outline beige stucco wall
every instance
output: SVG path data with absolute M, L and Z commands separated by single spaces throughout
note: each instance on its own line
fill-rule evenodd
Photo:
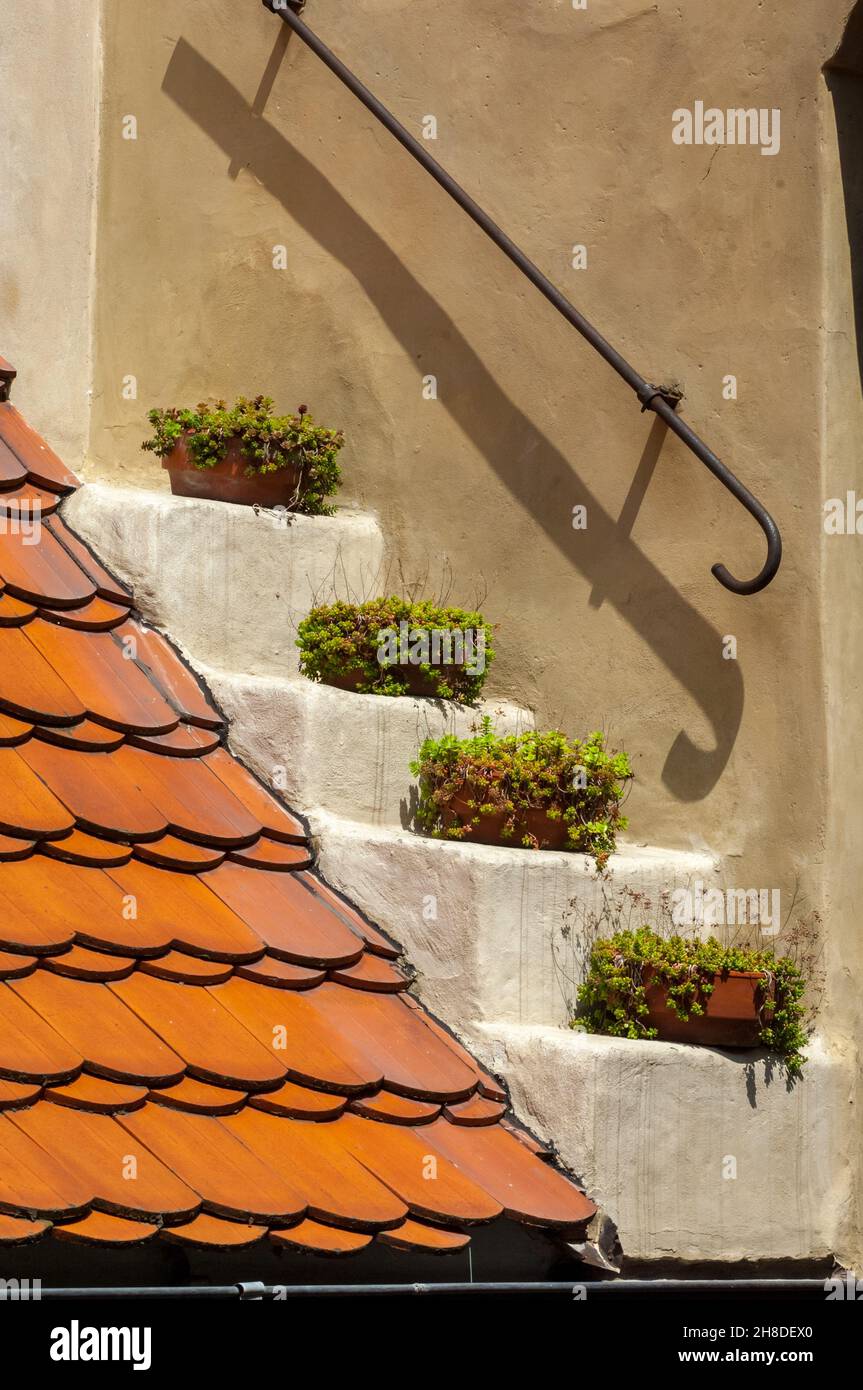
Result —
M 487 611 L 500 625 L 496 688 L 575 732 L 601 724 L 630 749 L 639 776 L 629 804 L 637 839 L 743 857 L 740 882 L 785 887 L 810 875 L 823 817 L 823 784 L 800 793 L 798 753 L 824 759 L 817 600 L 819 479 L 820 296 L 817 95 L 820 65 L 837 42 L 848 0 L 714 6 L 611 0 L 575 12 L 570 4 L 392 0 L 312 0 L 306 15 L 415 130 L 434 113 L 440 136 L 432 148 L 647 375 L 684 383 L 687 415 L 776 513 L 787 542 L 781 579 L 757 600 L 725 593 L 708 572 L 718 559 L 745 577 L 760 567 L 764 546 L 759 530 L 678 442 L 665 440 L 653 467 L 658 428 L 625 388 L 296 39 L 271 63 L 281 26 L 259 6 L 158 0 L 145 7 L 106 4 L 106 65 L 92 474 L 125 482 L 162 485 L 151 457 L 138 452 L 149 405 L 266 388 L 287 408 L 307 400 L 318 415 L 347 429 L 345 496 L 377 511 L 410 575 L 452 564 L 452 598 L 472 597 L 478 579 L 488 586 Z M 674 146 L 671 112 L 696 100 L 783 108 L 783 152 Z M 570 269 L 572 244 L 588 246 L 588 270 Z M 739 377 L 739 401 L 722 402 L 724 374 Z M 588 531 L 572 530 L 572 506 L 588 504 Z M 438 376 L 439 401 L 423 400 L 422 376 Z M 138 116 L 138 141 L 120 138 L 124 115 Z M 723 636 L 737 636 L 739 660 L 723 661 Z M 286 245 L 289 269 L 272 269 L 272 248 Z M 138 378 L 138 400 L 122 398 L 126 376 Z
M 0 12 L 0 353 L 19 368 L 14 399 L 74 467 L 83 459 L 87 440 L 91 378 L 91 332 L 100 69 L 100 0 L 75 0 L 74 14 L 56 0 L 4 0 Z

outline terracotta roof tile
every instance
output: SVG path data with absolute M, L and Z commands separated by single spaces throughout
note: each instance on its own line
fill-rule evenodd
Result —
M 54 841 L 44 841 L 41 846 L 41 852 L 47 856 L 68 863 L 86 866 L 109 867 L 117 867 L 128 862 L 132 855 L 131 847 L 96 837 L 76 829 L 69 835 Z
M 14 991 L 42 972 L 0 985 L 0 1075 L 14 1080 L 64 1083 L 73 1079 L 82 1069 L 84 1056 L 37 1013 Z
M 194 1113 L 217 1115 L 234 1113 L 245 1106 L 248 1096 L 245 1091 L 210 1085 L 187 1076 L 173 1086 L 150 1092 L 150 1099 L 154 1104 Z
M 309 849 L 306 845 L 280 843 L 263 835 L 252 845 L 231 851 L 228 856 L 231 861 L 257 868 L 288 872 L 309 867 L 312 861 Z
M 373 1095 L 351 1101 L 351 1110 L 367 1118 L 387 1123 L 416 1125 L 428 1123 L 439 1116 L 441 1112 L 441 1106 L 435 1103 L 419 1101 L 392 1093 L 382 1089 Z
M 67 1171 L 55 1153 L 45 1149 L 32 1139 L 12 1121 L 23 1112 L 11 1109 L 0 1115 L 0 1204 L 15 1211 L 37 1214 L 50 1219 L 64 1218 L 69 1220 L 86 1216 L 91 1202 L 87 1185 Z M 51 1147 L 60 1150 L 59 1136 Z
M 357 1253 L 368 1246 L 373 1240 L 372 1235 L 325 1225 L 309 1219 L 287 1230 L 279 1230 L 271 1232 L 271 1239 L 275 1244 L 294 1248 L 313 1253 L 344 1256 Z
M 279 804 L 244 767 L 233 759 L 224 749 L 220 749 L 206 759 L 207 769 L 238 798 L 266 835 L 278 841 L 304 844 L 307 838 L 305 830 L 300 821 Z
M 0 628 L 9 628 L 22 627 L 34 618 L 38 610 L 35 606 L 15 597 L 6 591 L 0 582 Z
M 477 1223 L 490 1221 L 502 1215 L 502 1203 L 489 1191 L 486 1178 L 476 1179 L 429 1146 L 429 1137 L 435 1125 L 447 1124 L 439 1120 L 420 1128 L 371 1123 L 357 1116 L 345 1115 L 337 1123 L 342 1130 L 341 1141 L 347 1151 L 378 1175 L 407 1205 L 411 1214 L 431 1221 Z
M 187 724 L 179 724 L 177 728 L 168 733 L 156 735 L 129 733 L 128 740 L 131 745 L 152 752 L 174 757 L 199 757 L 203 754 L 215 750 L 220 744 L 220 734 L 215 730 L 207 730 Z
M 58 543 L 75 561 L 78 566 L 90 579 L 99 595 L 107 601 L 126 607 L 130 606 L 132 599 L 130 592 L 109 573 L 93 554 L 87 545 L 71 530 L 59 515 L 48 519 L 45 524 Z
M 162 756 L 126 745 L 111 756 L 119 773 L 138 789 L 140 795 L 161 813 L 168 831 L 204 845 L 231 848 L 254 842 L 260 832 L 260 823 L 250 815 L 232 793 L 210 774 L 206 757 L 192 760 L 184 758 L 169 760 Z
M 3 487 L 19 485 L 28 481 L 28 475 L 27 470 L 14 453 L 5 439 L 0 436 L 0 483 Z
M 30 856 L 26 860 L 4 864 L 0 882 L 0 946 L 15 952 L 31 952 L 41 954 L 67 949 L 72 945 L 77 929 L 86 924 L 88 905 L 93 904 L 99 911 L 99 904 L 91 895 L 89 904 L 85 892 L 81 898 L 65 899 L 60 895 L 68 891 L 74 879 L 74 873 L 67 867 L 39 856 Z M 40 902 L 40 910 L 38 914 L 31 909 L 34 902 Z
M 133 976 L 108 987 L 136 1014 L 151 1034 L 160 1037 L 185 1060 L 190 1076 L 207 1082 L 250 1090 L 266 1089 L 282 1082 L 286 1076 L 286 1067 L 272 1047 L 258 1040 L 221 1002 L 222 992 L 234 985 L 200 989 L 178 989 L 174 984 L 136 972 Z
M 14 718 L 0 712 L 0 746 L 14 746 L 26 741 L 31 735 L 33 728 L 32 724 Z
M 306 1204 L 290 1168 L 275 1167 L 241 1140 L 231 1128 L 235 1120 L 188 1114 L 148 1104 L 144 1109 L 122 1117 L 121 1124 L 140 1144 L 140 1151 L 154 1154 L 185 1181 L 199 1189 L 206 1210 L 213 1214 L 270 1221 L 291 1221 L 304 1213 Z
M 434 1254 L 446 1254 L 463 1249 L 470 1243 L 469 1235 L 432 1226 L 419 1222 L 408 1220 L 399 1227 L 391 1231 L 381 1232 L 377 1239 L 380 1243 L 402 1251 L 411 1252 L 419 1250 Z
M 446 1106 L 444 1112 L 446 1118 L 456 1124 L 472 1126 L 482 1126 L 498 1122 L 505 1115 L 505 1105 L 476 1094 L 467 1101 Z
M 148 674 L 156 687 L 188 723 L 208 729 L 222 730 L 225 722 L 201 688 L 191 671 L 183 665 L 165 638 L 136 619 L 132 619 L 115 630 L 116 637 L 129 644 L 128 649 L 136 653 L 135 660 Z
M 33 1221 L 6 1215 L 0 1215 L 0 1244 L 5 1246 L 24 1244 L 41 1238 L 50 1228 L 50 1223 L 46 1221 Z
M 165 1044 L 160 1035 L 137 1017 L 133 1007 L 128 1007 L 121 992 L 133 981 L 122 981 L 109 984 L 71 979 L 46 970 L 40 970 L 25 978 L 6 985 L 46 1024 L 65 1040 L 93 1074 L 122 1082 L 164 1085 L 181 1077 L 185 1071 L 183 1058 Z M 143 982 L 146 977 L 134 976 L 134 983 Z
M 507 1115 L 501 1120 L 501 1125 L 505 1129 L 532 1154 L 542 1160 L 547 1162 L 551 1160 L 552 1154 L 551 1150 L 544 1146 L 520 1125 L 514 1122 L 512 1116 Z
M 0 574 L 7 589 L 12 595 L 37 605 L 45 603 L 57 608 L 75 608 L 93 599 L 96 594 L 95 584 L 57 540 L 46 522 L 37 529 L 35 544 L 24 528 L 4 528 L 2 552 L 0 556 Z
M 278 989 L 310 989 L 323 982 L 326 977 L 325 970 L 290 963 L 265 954 L 260 959 L 236 967 L 236 974 L 241 978 Z
M 301 1192 L 309 1215 L 313 1219 L 354 1229 L 375 1231 L 399 1224 L 408 1214 L 406 1204 L 381 1175 L 375 1164 L 359 1160 L 345 1144 L 344 1127 L 350 1118 L 346 1114 L 326 1124 L 278 1117 L 248 1106 L 237 1115 L 219 1122 L 239 1138 L 254 1153 L 266 1155 L 269 1162 L 288 1173 Z M 375 1126 L 382 1131 L 387 1127 Z
M 42 1088 L 40 1084 L 12 1082 L 3 1080 L 0 1084 L 0 1110 L 16 1108 L 29 1104 L 36 1100 L 40 1095 Z
M 398 969 L 386 961 L 367 953 L 356 964 L 329 972 L 331 980 L 352 988 L 385 993 L 401 992 L 407 989 L 409 982 L 406 976 Z
M 271 1114 L 306 1120 L 328 1120 L 337 1118 L 344 1110 L 347 1104 L 345 1097 L 314 1090 L 287 1080 L 278 1090 L 257 1095 L 250 1098 L 249 1103 L 251 1107 Z
M 363 943 L 340 918 L 327 911 L 290 876 L 279 873 L 267 873 L 227 862 L 206 876 L 206 885 L 218 898 L 246 921 L 274 956 L 294 963 L 331 968 L 354 964 L 362 955 Z
M 161 838 L 168 830 L 166 816 L 149 801 L 135 780 L 118 760 L 126 748 L 121 748 L 114 752 L 95 752 L 80 756 L 77 750 L 62 748 L 32 740 L 20 749 L 11 750 L 12 754 L 32 770 L 41 785 L 55 793 L 51 800 L 60 799 L 67 811 L 63 829 L 74 823 L 98 836 L 127 840 Z
M 46 517 L 56 510 L 62 498 L 55 492 L 38 486 L 27 480 L 10 487 L 4 486 L 0 494 L 0 511 L 10 516 L 29 521 L 37 518 Z M 0 441 L 0 460 L 3 456 L 3 445 Z M 2 463 L 0 463 L 0 474 L 2 474 Z
M 0 439 L 5 447 L 4 453 L 12 452 L 19 464 L 22 474 L 38 485 L 60 492 L 70 492 L 77 488 L 78 480 L 38 434 L 27 423 L 23 417 L 10 402 L 0 403 Z
M 204 985 L 222 983 L 231 977 L 234 967 L 230 964 L 194 956 L 178 951 L 172 951 L 162 956 L 140 962 L 140 972 L 160 979 L 185 984 Z
M 36 841 L 21 839 L 15 836 L 0 835 L 0 860 L 11 861 L 28 858 L 35 848 Z
M 164 1239 L 170 1243 L 220 1249 L 243 1249 L 256 1244 L 268 1234 L 268 1227 L 228 1221 L 203 1213 L 192 1221 L 183 1225 L 166 1229 Z
M 131 596 L 56 513 L 57 500 L 76 480 L 9 404 L 0 407 L 0 513 L 15 516 L 31 506 L 41 518 L 37 541 L 0 531 L 0 1244 L 46 1239 L 122 1248 L 158 1240 L 205 1249 L 244 1249 L 265 1240 L 287 1249 L 346 1256 L 376 1244 L 407 1252 L 448 1253 L 464 1249 L 472 1226 L 508 1217 L 562 1232 L 582 1231 L 595 1209 L 582 1192 L 534 1152 L 529 1137 L 509 1130 L 504 1091 L 407 991 L 408 978 L 395 964 L 402 951 L 314 872 L 305 826 L 223 746 L 226 721 L 167 639 L 140 621 Z
M 80 722 L 86 715 L 85 706 L 29 639 L 24 628 L 0 628 L 0 667 L 4 670 L 0 706 L 4 711 L 24 720 L 50 725 L 68 725 Z
M 112 1247 L 123 1247 L 142 1244 L 155 1238 L 159 1233 L 159 1226 L 141 1221 L 134 1221 L 101 1212 L 93 1211 L 81 1221 L 54 1226 L 53 1234 L 57 1240 Z
M 274 1057 L 280 1058 L 281 1077 L 344 1094 L 375 1089 L 383 1083 L 383 1072 L 370 1057 L 353 1031 L 346 1033 L 334 1032 L 320 1011 L 318 997 L 326 985 L 304 992 L 262 988 L 251 981 L 236 978 L 210 992 L 241 1027 Z
M 7 952 L 0 952 L 0 978 L 5 980 L 25 977 L 38 967 L 39 961 L 37 957 Z
M 158 867 L 176 871 L 196 874 L 218 866 L 226 858 L 226 852 L 180 839 L 173 835 L 167 834 L 156 841 L 137 844 L 134 848 L 134 857 L 145 863 Z
M 96 1113 L 110 1115 L 141 1107 L 146 1101 L 148 1094 L 147 1088 L 118 1084 L 82 1073 L 74 1082 L 67 1085 L 44 1088 L 44 1098 L 53 1103 Z
M 45 606 L 39 609 L 39 617 L 46 621 L 67 628 L 97 633 L 110 631 L 128 617 L 128 609 L 98 597 L 74 609 L 58 609 Z
M 365 944 L 368 950 L 387 959 L 395 960 L 403 954 L 402 948 L 388 939 L 376 928 L 365 920 L 356 910 L 317 876 L 310 873 L 299 873 L 296 880 L 317 899 L 323 901 L 334 915 L 344 922 Z
M 533 1154 L 499 1124 L 480 1128 L 467 1128 L 439 1120 L 422 1133 L 425 1139 L 463 1172 L 481 1182 L 503 1205 L 509 1216 L 532 1224 L 570 1226 L 589 1219 L 595 1211 L 594 1205 L 555 1169 L 535 1161 Z
M 124 978 L 136 968 L 137 961 L 131 957 L 103 954 L 76 944 L 70 950 L 44 957 L 41 963 L 45 970 L 72 979 L 78 979 L 104 983 L 111 980 Z
M 389 1089 L 419 1100 L 460 1100 L 471 1094 L 478 1082 L 475 1067 L 468 1055 L 461 1056 L 448 1047 L 414 1014 L 405 1007 L 402 997 L 350 990 L 333 983 L 326 983 L 309 996 L 302 996 L 299 1002 L 316 1011 L 326 1032 L 332 1036 L 349 1035 L 357 1049 L 367 1057 L 370 1071 L 380 1071 Z
M 96 1204 L 112 1214 L 146 1220 L 159 1217 L 173 1224 L 192 1218 L 200 1208 L 200 1197 L 145 1144 L 130 1142 L 131 1128 L 151 1107 L 115 1118 L 40 1102 L 26 1110 L 9 1112 L 3 1118 L 40 1147 L 52 1163 L 52 1169 L 67 1196 L 83 1197 L 88 1207 Z
M 209 889 L 216 870 L 210 870 L 201 876 L 170 872 L 148 864 L 134 861 L 122 867 L 105 871 L 111 880 L 135 906 L 138 922 L 144 929 L 157 931 L 165 944 L 212 959 L 240 963 L 258 958 L 264 949 L 261 939 L 248 924 Z
M 69 726 L 36 726 L 33 731 L 36 738 L 42 741 L 63 748 L 69 748 L 82 752 L 109 752 L 121 746 L 127 736 L 124 732 L 118 731 L 96 723 L 86 717 Z
M 79 631 L 39 619 L 28 625 L 24 635 L 57 673 L 62 672 L 64 680 L 82 704 L 89 718 L 125 733 L 166 734 L 178 727 L 178 716 L 135 663 L 124 658 L 121 647 L 108 632 Z

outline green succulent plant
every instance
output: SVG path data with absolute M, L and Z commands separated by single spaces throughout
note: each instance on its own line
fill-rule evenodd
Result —
M 477 735 L 465 739 L 450 735 L 424 741 L 410 770 L 421 780 L 417 821 L 434 836 L 460 840 L 470 839 L 484 815 L 504 815 L 502 838 L 526 848 L 539 848 L 538 838 L 523 826 L 527 812 L 544 812 L 551 821 L 561 820 L 567 829 L 563 849 L 591 855 L 601 870 L 616 847 L 616 834 L 628 825 L 620 810 L 625 788 L 632 773 L 627 753 L 605 751 L 604 736 L 596 731 L 583 740 L 570 740 L 559 731 L 495 735 L 490 717 L 484 717 Z M 466 818 L 453 814 L 452 801 L 457 796 L 466 797 L 470 814 Z
M 587 974 L 578 994 L 579 1011 L 573 1025 L 585 1027 L 589 1032 L 633 1039 L 655 1039 L 658 1031 L 649 1025 L 645 988 L 645 969 L 651 980 L 666 987 L 669 1008 L 683 1021 L 704 1014 L 717 977 L 727 976 L 732 970 L 762 974 L 760 1044 L 780 1056 L 790 1078 L 800 1076 L 804 1063 L 803 1049 L 807 1040 L 803 1026 L 805 981 L 799 966 L 790 959 L 755 949 L 723 946 L 715 937 L 704 941 L 676 936 L 662 937 L 646 926 L 634 931 L 621 931 L 594 944 Z
M 184 441 L 191 464 L 201 470 L 212 468 L 224 459 L 232 438 L 240 438 L 242 451 L 248 461 L 246 475 L 267 474 L 289 467 L 299 466 L 301 473 L 301 493 L 296 510 L 311 515 L 331 515 L 335 509 L 325 500 L 336 492 L 341 481 L 338 455 L 345 442 L 342 432 L 316 425 L 305 406 L 300 406 L 297 415 L 275 416 L 271 397 L 259 396 L 252 399 L 240 396 L 231 408 L 222 400 L 201 403 L 193 409 L 175 407 L 151 410 L 147 416 L 155 432 L 141 444 L 143 449 L 166 459 L 180 441 Z
M 416 663 L 413 668 L 427 681 L 432 697 L 471 703 L 479 696 L 494 656 L 492 628 L 480 613 L 455 607 L 441 607 L 430 601 L 410 601 L 392 596 L 359 603 L 339 602 L 314 608 L 299 626 L 296 644 L 300 650 L 300 670 L 311 679 L 332 684 L 346 677 L 356 678 L 355 688 L 360 692 L 399 697 L 409 692 L 406 668 L 381 654 L 382 634 L 398 632 L 404 623 L 411 633 L 445 638 L 453 633 L 472 634 L 476 650 L 481 652 L 482 662 Z

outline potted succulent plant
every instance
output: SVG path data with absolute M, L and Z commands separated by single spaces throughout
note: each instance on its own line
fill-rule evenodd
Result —
M 620 809 L 626 785 L 632 774 L 627 754 L 606 752 L 602 733 L 594 732 L 582 741 L 570 740 L 559 731 L 495 735 L 490 718 L 485 717 L 476 736 L 463 739 L 451 735 L 425 740 L 410 770 L 421 780 L 417 822 L 435 837 L 531 849 L 559 849 L 591 855 L 601 870 L 615 849 L 617 832 L 627 826 Z
M 232 408 L 222 400 L 189 408 L 153 409 L 147 416 L 155 432 L 141 446 L 159 456 L 169 474 L 173 494 L 206 498 L 245 505 L 278 506 L 312 515 L 331 515 L 334 509 L 326 500 L 335 493 L 342 478 L 337 459 L 345 437 L 339 432 L 316 425 L 303 404 L 296 415 L 275 416 L 271 399 L 262 395 L 252 399 L 240 397 Z
M 430 601 L 414 602 L 391 596 L 360 603 L 339 602 L 316 607 L 299 626 L 297 644 L 300 650 L 300 669 L 308 678 L 346 690 L 390 696 L 413 695 L 471 703 L 479 696 L 493 658 L 492 629 L 479 612 L 440 606 Z
M 704 940 L 661 936 L 647 926 L 634 931 L 623 931 L 594 944 L 586 978 L 579 991 L 579 1014 L 574 1024 L 591 1032 L 634 1039 L 658 1039 L 729 1048 L 766 1047 L 780 1055 L 790 1077 L 801 1074 L 806 1036 L 802 1028 L 804 981 L 800 968 L 790 959 L 754 949 L 724 946 L 714 938 Z

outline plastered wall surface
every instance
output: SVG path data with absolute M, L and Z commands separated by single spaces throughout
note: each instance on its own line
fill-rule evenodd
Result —
M 81 464 L 87 447 L 92 369 L 91 354 L 100 73 L 100 0 L 76 0 L 73 17 L 55 0 L 4 0 L 0 10 L 0 316 L 3 331 L 0 353 L 19 368 L 14 400 L 73 467 Z
M 839 40 L 846 3 L 682 5 L 613 0 L 576 12 L 569 3 L 477 4 L 312 0 L 305 15 L 418 134 L 428 114 L 438 121 L 432 149 L 647 376 L 681 380 L 687 417 L 775 512 L 787 542 L 781 579 L 755 601 L 728 595 L 708 573 L 718 559 L 746 578 L 761 566 L 764 544 L 758 528 L 676 440 L 669 441 L 628 390 L 302 46 L 259 6 L 157 0 L 145 9 L 107 1 L 94 410 L 89 475 L 144 486 L 165 486 L 157 464 L 139 450 L 148 406 L 267 389 L 287 409 L 302 401 L 347 432 L 345 498 L 374 510 L 409 577 L 451 568 L 454 601 L 487 587 L 486 610 L 499 625 L 496 689 L 575 733 L 600 725 L 630 750 L 638 776 L 629 804 L 635 837 L 680 848 L 711 848 L 740 862 L 741 883 L 786 888 L 812 876 L 824 821 L 823 785 L 800 788 L 796 749 L 823 761 L 825 746 L 818 608 L 820 315 L 819 68 Z M 697 101 L 782 109 L 782 150 L 674 145 L 672 113 Z M 738 377 L 738 401 L 722 401 L 725 375 Z M 573 245 L 587 247 L 588 269 L 572 269 Z M 573 530 L 572 508 L 587 506 L 587 530 Z M 438 400 L 423 399 L 423 377 L 437 377 Z M 725 636 L 737 638 L 737 661 L 722 658 Z M 273 269 L 274 247 L 285 247 L 287 269 Z M 136 378 L 137 399 L 124 398 L 126 378 Z

